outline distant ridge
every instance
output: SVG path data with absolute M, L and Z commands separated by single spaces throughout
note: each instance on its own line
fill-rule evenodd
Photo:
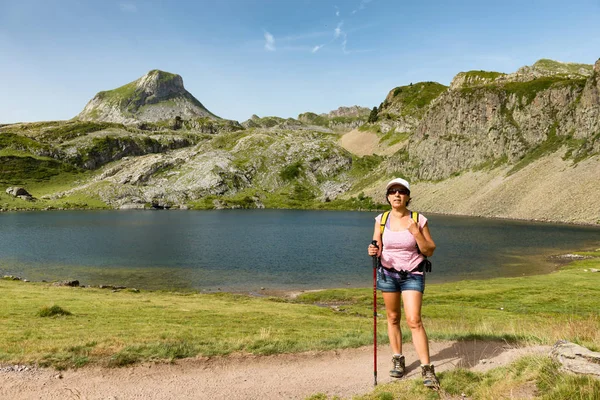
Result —
M 202 118 L 221 119 L 209 111 L 191 94 L 184 88 L 182 76 L 158 70 L 152 70 L 144 76 L 128 84 L 112 90 L 99 92 L 88 103 L 83 110 L 76 118 L 85 121 L 91 121 L 110 122 L 126 124 L 134 124 L 142 122 L 150 122 L 154 123 L 162 121 L 172 120 L 178 117 L 184 120 Z

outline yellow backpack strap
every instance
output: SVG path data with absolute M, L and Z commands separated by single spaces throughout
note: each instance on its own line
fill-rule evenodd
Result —
M 411 217 L 418 225 L 418 214 L 419 216 L 418 212 L 411 211 Z
M 418 216 L 419 216 L 418 212 L 411 211 L 411 217 L 415 222 L 418 226 Z M 417 251 L 420 255 L 421 254 L 420 250 L 417 243 L 416 248 L 417 246 Z
M 383 236 L 384 231 L 386 223 L 390 213 L 390 211 L 387 211 L 383 213 L 380 221 L 380 229 L 381 237 Z M 381 238 L 382 243 L 383 241 L 383 239 Z

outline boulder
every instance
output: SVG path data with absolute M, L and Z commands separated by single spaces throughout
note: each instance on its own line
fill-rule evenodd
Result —
M 29 194 L 25 188 L 21 187 L 10 187 L 6 189 L 6 193 L 15 197 L 19 197 L 24 196 L 31 198 L 31 194 Z
M 591 375 L 600 378 L 600 352 L 594 352 L 586 348 L 573 343 L 561 340 L 554 345 L 551 351 L 551 356 L 562 364 L 562 368 L 573 373 Z

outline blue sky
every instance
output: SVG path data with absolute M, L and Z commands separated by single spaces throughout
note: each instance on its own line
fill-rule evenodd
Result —
M 435 81 L 448 85 L 458 72 L 472 70 L 512 72 L 541 58 L 592 64 L 600 57 L 600 0 L 544 1 L 510 0 L 502 2 L 469 1 L 337 0 L 215 0 L 211 1 L 73 0 L 0 0 L 0 123 L 69 119 L 77 115 L 97 92 L 116 88 L 137 79 L 154 68 L 182 75 L 186 88 L 212 112 L 224 118 L 244 121 L 252 115 L 292 117 L 307 111 L 322 113 L 344 106 L 357 105 L 368 107 L 378 106 L 393 87 L 421 81 Z

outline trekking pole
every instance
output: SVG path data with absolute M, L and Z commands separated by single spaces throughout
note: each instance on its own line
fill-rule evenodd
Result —
M 374 326 L 373 330 L 374 334 L 373 338 L 374 346 L 374 386 L 377 386 L 377 293 L 376 289 L 377 279 L 377 275 L 378 259 L 377 255 L 372 256 L 373 262 L 373 308 Z M 370 243 L 377 248 L 379 248 L 377 241 L 374 240 Z

